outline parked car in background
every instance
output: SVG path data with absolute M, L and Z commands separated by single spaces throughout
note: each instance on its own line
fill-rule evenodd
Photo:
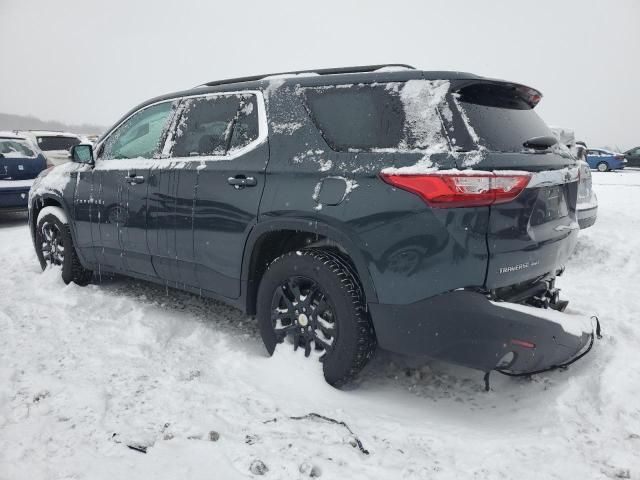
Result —
M 627 162 L 624 155 L 622 154 L 602 149 L 587 149 L 587 162 L 592 169 L 596 169 L 601 172 L 604 172 L 612 170 L 623 169 Z
M 17 134 L 22 135 L 29 139 L 43 152 L 50 164 L 57 165 L 70 161 L 69 153 L 72 146 L 82 143 L 82 138 L 75 134 L 66 132 L 30 130 L 28 131 L 18 131 Z
M 591 170 L 587 162 L 583 160 L 578 160 L 580 165 L 580 180 L 578 189 L 577 208 L 577 217 L 578 223 L 581 229 L 585 229 L 591 226 L 596 222 L 598 207 L 597 197 L 592 187 L 592 177 Z
M 625 158 L 628 161 L 627 166 L 632 167 L 640 167 L 640 146 L 633 148 L 624 152 Z
M 23 210 L 27 208 L 29 191 L 34 179 L 43 170 L 48 167 L 44 155 L 23 136 L 7 132 L 0 132 L 0 211 L 17 210 Z
M 575 133 L 573 130 L 559 127 L 549 127 L 558 142 L 568 147 L 579 163 L 580 173 L 580 180 L 578 188 L 577 203 L 577 216 L 578 224 L 582 230 L 591 226 L 596 222 L 598 206 L 596 195 L 592 187 L 592 177 L 589 165 L 586 161 L 586 156 L 587 148 L 584 142 L 575 140 Z
M 96 144 L 100 137 L 100 135 L 96 134 L 90 134 L 88 135 L 84 135 L 84 142 L 82 143 L 87 143 Z

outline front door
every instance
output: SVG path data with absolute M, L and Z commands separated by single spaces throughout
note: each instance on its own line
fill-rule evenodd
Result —
M 147 107 L 135 113 L 113 131 L 98 149 L 93 175 L 93 186 L 94 204 L 96 208 L 96 230 L 93 236 L 97 262 L 108 269 L 141 274 L 149 276 L 155 276 L 146 240 L 147 218 L 147 194 L 149 173 L 159 160 L 160 149 L 166 133 L 168 125 L 175 111 L 175 102 L 169 101 Z

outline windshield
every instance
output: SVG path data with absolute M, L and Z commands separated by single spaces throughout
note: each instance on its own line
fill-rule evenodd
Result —
M 68 150 L 72 147 L 80 143 L 79 139 L 75 137 L 63 136 L 37 136 L 38 145 L 41 150 L 45 151 L 60 150 Z
M 17 139 L 4 139 L 0 138 L 0 152 L 5 158 L 18 157 L 16 158 L 29 157 L 35 157 L 36 155 L 32 148 L 28 144 L 25 140 Z

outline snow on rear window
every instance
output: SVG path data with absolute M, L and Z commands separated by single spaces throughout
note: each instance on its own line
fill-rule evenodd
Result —
M 32 148 L 28 145 L 26 141 L 19 139 L 0 139 L 0 153 L 6 158 L 22 158 L 26 157 L 31 158 L 35 157 L 36 155 Z

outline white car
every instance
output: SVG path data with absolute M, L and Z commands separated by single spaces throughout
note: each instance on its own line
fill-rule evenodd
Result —
M 573 130 L 557 127 L 550 127 L 558 142 L 567 146 L 578 161 L 580 169 L 580 180 L 578 189 L 577 208 L 577 215 L 578 223 L 581 229 L 585 229 L 591 226 L 595 223 L 597 217 L 598 205 L 597 197 L 592 187 L 592 180 L 591 171 L 589 165 L 586 161 L 587 146 L 582 142 L 576 142 L 575 138 L 575 134 Z
M 75 134 L 66 132 L 33 130 L 15 132 L 27 138 L 43 152 L 46 157 L 49 164 L 55 166 L 70 161 L 70 151 L 71 147 L 82 142 L 82 138 Z

